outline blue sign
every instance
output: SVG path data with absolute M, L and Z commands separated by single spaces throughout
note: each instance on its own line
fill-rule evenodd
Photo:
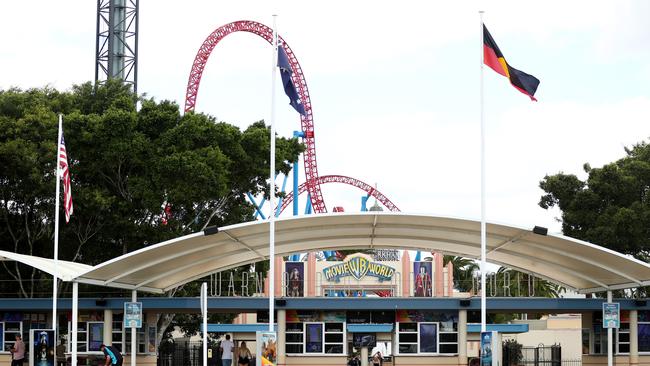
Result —
M 616 329 L 620 328 L 620 303 L 603 303 L 603 328 L 611 328 Z
M 339 282 L 341 277 L 352 276 L 358 280 L 362 279 L 365 275 L 376 277 L 378 278 L 380 282 L 391 280 L 391 279 L 395 272 L 395 269 L 389 266 L 376 262 L 372 262 L 364 256 L 348 256 L 344 262 L 323 269 L 323 273 L 327 281 L 332 281 Z
M 124 328 L 142 328 L 142 302 L 124 302 Z

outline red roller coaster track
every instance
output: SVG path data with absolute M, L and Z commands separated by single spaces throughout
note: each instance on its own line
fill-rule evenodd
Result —
M 376 198 L 391 211 L 399 211 L 395 205 L 385 196 L 369 185 L 359 180 L 349 177 L 332 175 L 319 177 L 318 173 L 316 157 L 314 125 L 311 101 L 305 77 L 294 53 L 285 41 L 278 36 L 280 44 L 284 47 L 293 71 L 292 80 L 297 89 L 306 112 L 301 118 L 301 125 L 304 136 L 303 140 L 306 146 L 304 154 L 304 165 L 306 180 L 299 188 L 299 193 L 309 192 L 314 212 L 319 213 L 327 212 L 320 186 L 320 184 L 333 182 L 348 184 L 359 188 Z M 194 111 L 202 75 L 210 55 L 217 44 L 228 35 L 235 32 L 247 32 L 255 34 L 272 44 L 273 34 L 272 29 L 260 23 L 252 21 L 237 21 L 225 25 L 218 28 L 207 37 L 201 46 L 195 57 L 191 70 L 186 91 L 185 112 Z M 293 196 L 289 194 L 282 204 L 282 210 L 293 200 Z
M 363 190 L 373 197 L 374 197 L 379 201 L 390 211 L 400 211 L 398 207 L 383 194 L 375 188 L 360 180 L 350 177 L 338 175 L 327 175 L 325 176 L 321 176 L 317 179 L 319 184 L 332 183 L 341 183 L 353 186 Z M 281 208 L 281 212 L 293 202 L 293 192 L 286 195 L 282 202 Z M 303 193 L 308 189 L 307 185 L 304 183 L 299 186 L 299 195 Z

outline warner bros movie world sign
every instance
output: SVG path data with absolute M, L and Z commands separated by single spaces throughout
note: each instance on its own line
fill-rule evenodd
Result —
M 372 262 L 364 256 L 358 255 L 353 255 L 346 258 L 344 262 L 323 269 L 323 274 L 327 281 L 332 281 L 339 282 L 342 277 L 351 276 L 359 280 L 366 276 L 377 277 L 380 282 L 391 280 L 395 272 L 395 269 L 389 266 L 376 262 Z

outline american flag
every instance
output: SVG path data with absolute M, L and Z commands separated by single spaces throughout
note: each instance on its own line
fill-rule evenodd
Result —
M 59 152 L 58 156 L 59 170 L 61 178 L 63 182 L 64 192 L 64 206 L 66 219 L 66 223 L 68 223 L 73 212 L 73 206 L 71 192 L 71 181 L 68 162 L 66 150 L 64 140 L 63 131 L 61 131 L 61 138 L 59 146 Z

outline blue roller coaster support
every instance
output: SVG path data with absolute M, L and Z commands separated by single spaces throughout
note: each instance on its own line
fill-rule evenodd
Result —
M 298 193 L 299 186 L 298 184 L 299 176 L 298 159 L 293 164 L 293 215 L 296 216 L 298 215 Z M 297 138 L 304 138 L 304 131 L 294 131 L 293 136 Z
M 255 213 L 254 218 L 257 219 L 258 215 L 264 220 L 266 220 L 266 216 L 264 214 L 261 210 L 261 209 L 264 204 L 266 199 L 263 197 L 260 203 L 261 204 L 257 204 L 254 198 L 250 192 L 247 192 L 247 196 L 251 202 L 255 207 Z
M 307 202 L 305 210 L 305 214 L 311 214 L 312 212 L 312 210 L 311 197 L 309 193 L 307 196 Z
M 276 207 L 275 217 L 278 217 L 281 211 L 282 201 L 283 201 L 283 197 L 280 197 L 278 201 L 277 208 Z M 286 191 L 287 175 L 285 175 L 284 178 L 281 190 L 282 193 L 286 193 Z
M 370 197 L 370 195 L 365 196 L 361 197 L 361 211 L 364 212 L 368 211 L 367 206 L 367 202 Z
M 298 192 L 299 185 L 298 187 L 299 170 L 298 165 L 298 160 L 296 160 L 293 164 L 293 215 L 296 216 L 298 215 Z

